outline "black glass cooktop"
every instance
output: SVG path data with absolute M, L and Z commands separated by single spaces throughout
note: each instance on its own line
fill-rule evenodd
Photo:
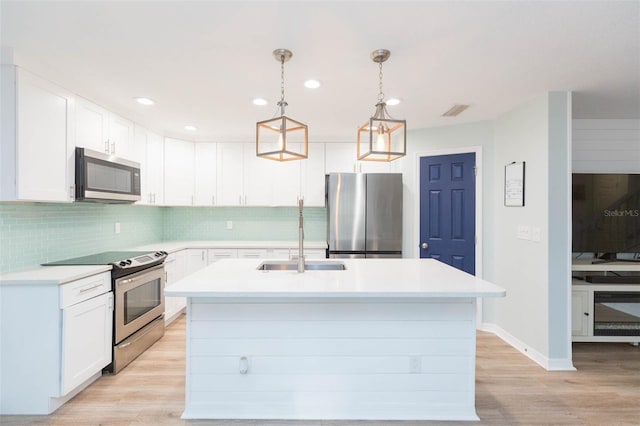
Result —
M 62 260 L 54 262 L 43 264 L 44 266 L 65 265 L 106 265 L 119 262 L 123 260 L 136 258 L 137 257 L 147 255 L 153 255 L 153 252 L 143 251 L 111 251 L 109 252 L 104 252 L 76 258 Z

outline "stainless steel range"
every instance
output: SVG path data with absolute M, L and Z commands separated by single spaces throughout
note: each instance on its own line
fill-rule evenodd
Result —
M 128 252 L 106 252 L 44 264 L 48 266 L 61 265 L 112 265 L 112 289 L 114 293 L 113 338 L 113 363 L 104 369 L 116 374 L 164 335 L 164 313 L 165 301 L 164 297 L 165 275 L 163 262 L 167 256 L 167 252 Z

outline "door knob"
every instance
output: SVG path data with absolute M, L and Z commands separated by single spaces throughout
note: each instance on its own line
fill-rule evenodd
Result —
M 429 245 L 428 247 L 428 243 L 425 242 L 421 244 L 421 248 L 425 250 L 428 249 Z

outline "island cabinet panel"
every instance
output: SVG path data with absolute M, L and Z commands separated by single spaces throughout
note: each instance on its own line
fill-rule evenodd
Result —
M 230 300 L 207 298 L 189 298 L 187 381 L 185 418 L 318 419 L 475 419 L 475 298 L 378 300 L 369 297 L 354 301 L 308 298 L 300 301 Z

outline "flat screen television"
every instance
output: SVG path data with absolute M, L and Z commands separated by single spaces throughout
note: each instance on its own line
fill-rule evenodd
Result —
M 598 174 L 574 173 L 572 179 L 572 252 L 577 253 L 590 252 L 600 259 L 615 260 L 618 253 L 640 253 L 640 174 Z

